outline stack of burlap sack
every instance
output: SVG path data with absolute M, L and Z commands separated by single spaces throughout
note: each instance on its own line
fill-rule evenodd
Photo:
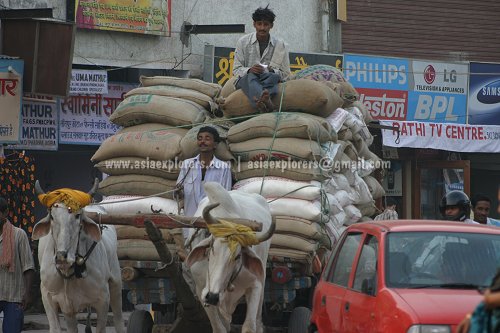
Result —
M 173 193 L 183 160 L 193 157 L 197 154 L 197 134 L 199 127 L 210 120 L 215 107 L 214 99 L 220 92 L 221 86 L 194 79 L 187 79 L 171 77 L 140 77 L 141 87 L 129 91 L 110 118 L 111 122 L 123 127 L 119 132 L 104 141 L 91 159 L 97 168 L 108 176 L 100 182 L 98 191 L 107 197 L 100 203 L 105 213 L 124 214 L 179 213 L 177 203 L 174 199 Z M 146 238 L 144 229 L 125 226 L 118 228 L 119 243 L 118 252 L 120 259 L 157 260 L 158 256 L 153 244 Z M 227 161 L 232 158 L 224 141 L 217 147 L 216 156 Z M 183 241 L 179 231 L 174 230 L 174 240 L 178 243 Z M 225 129 L 221 126 L 215 126 L 224 138 Z
M 344 226 L 367 219 L 375 213 L 374 199 L 384 195 L 383 189 L 377 180 L 371 176 L 378 157 L 368 150 L 373 139 L 365 124 L 371 120 L 368 112 L 358 101 L 358 93 L 344 78 L 342 73 L 334 67 L 323 65 L 316 65 L 299 72 L 291 80 L 279 85 L 279 94 L 271 99 L 279 112 L 257 115 L 242 91 L 224 87 L 219 100 L 223 114 L 240 122 L 229 129 L 227 138 L 230 150 L 237 160 L 233 167 L 234 176 L 238 182 L 234 185 L 234 189 L 260 194 L 267 198 L 273 215 L 277 220 L 277 230 L 271 241 L 269 262 L 295 262 L 305 264 L 314 270 L 314 261 L 322 262 L 339 236 Z M 255 117 L 244 120 L 251 115 Z

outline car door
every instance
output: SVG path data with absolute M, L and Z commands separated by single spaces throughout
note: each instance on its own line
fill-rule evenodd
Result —
M 354 261 L 355 267 L 354 276 L 345 292 L 342 305 L 342 310 L 344 318 L 342 332 L 349 333 L 364 333 L 372 331 L 376 325 L 375 322 L 378 318 L 376 318 L 377 289 L 379 264 L 378 260 L 379 256 L 379 241 L 374 235 L 366 234 L 362 241 L 361 251 L 359 251 Z
M 331 259 L 333 262 L 328 266 L 329 270 L 326 272 L 325 281 L 320 288 L 321 292 L 318 296 L 320 299 L 318 313 L 319 320 L 318 327 L 328 327 L 328 332 L 342 332 L 343 314 L 342 308 L 343 300 L 352 273 L 353 263 L 361 241 L 362 234 L 358 232 L 347 234 L 339 249 Z

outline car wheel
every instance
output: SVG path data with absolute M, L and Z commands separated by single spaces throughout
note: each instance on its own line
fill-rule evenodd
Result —
M 308 329 L 310 323 L 311 311 L 306 307 L 298 307 L 293 309 L 288 322 L 288 333 L 307 333 Z

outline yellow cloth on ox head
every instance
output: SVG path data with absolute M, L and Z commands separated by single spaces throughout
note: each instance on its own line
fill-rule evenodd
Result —
M 216 224 L 207 224 L 208 229 L 213 236 L 219 238 L 227 238 L 228 246 L 232 255 L 232 259 L 234 259 L 236 249 L 238 244 L 243 247 L 244 246 L 249 246 L 258 244 L 259 242 L 255 234 L 250 227 L 243 225 L 234 223 L 224 220 L 218 219 L 220 223 Z
M 78 211 L 90 203 L 92 198 L 90 194 L 77 190 L 64 188 L 56 190 L 43 194 L 38 195 L 39 200 L 45 207 L 51 208 L 55 203 L 59 202 L 63 203 L 74 212 Z

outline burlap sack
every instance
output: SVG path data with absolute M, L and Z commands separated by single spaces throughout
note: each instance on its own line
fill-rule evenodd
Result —
M 343 153 L 347 155 L 352 161 L 358 161 L 359 156 L 355 146 L 354 146 L 352 142 L 348 141 L 338 140 L 338 144 L 339 143 L 342 145 L 343 149 Z
M 112 195 L 104 198 L 101 202 L 85 206 L 85 210 L 93 211 L 111 215 L 122 214 L 126 215 L 133 214 L 151 214 L 155 213 L 162 214 L 178 214 L 178 203 L 174 200 L 158 197 L 148 197 L 121 195 Z
M 133 174 L 154 176 L 167 179 L 176 180 L 180 171 L 181 161 L 177 159 L 171 160 L 161 161 L 135 157 L 118 157 L 101 161 L 95 165 L 98 170 L 106 174 L 116 176 Z
M 385 191 L 383 187 L 374 177 L 370 176 L 367 176 L 363 178 L 363 179 L 367 185 L 372 196 L 375 200 L 380 198 L 384 196 L 385 195 Z
M 161 260 L 154 244 L 149 240 L 127 239 L 118 240 L 117 249 L 118 258 L 122 260 L 133 260 L 156 261 L 161 261 Z M 171 253 L 176 253 L 176 248 L 174 244 L 166 244 Z
M 180 158 L 184 160 L 196 156 L 199 152 L 197 141 L 197 136 L 200 128 L 208 124 L 203 124 L 192 128 L 184 136 L 180 142 L 181 152 Z M 217 130 L 222 141 L 218 143 L 215 152 L 215 156 L 219 159 L 223 161 L 227 161 L 234 160 L 234 157 L 231 153 L 225 139 L 227 135 L 227 130 L 223 129 L 222 127 L 210 124 L 210 126 Z
M 268 261 L 273 262 L 284 262 L 301 263 L 307 265 L 311 265 L 314 255 L 315 254 L 297 250 L 279 248 L 271 246 L 268 257 Z
M 306 167 L 302 165 L 295 167 L 289 164 L 284 167 L 280 163 L 281 161 L 260 161 L 256 162 L 248 162 L 234 163 L 232 169 L 236 181 L 254 177 L 265 177 L 270 176 L 281 177 L 299 181 L 312 181 L 310 180 L 322 181 L 327 178 L 328 175 L 321 170 L 318 166 L 312 166 Z
M 162 130 L 167 130 L 167 131 L 178 135 L 182 137 L 187 133 L 189 129 L 185 128 L 180 128 L 164 124 L 158 123 L 143 123 L 145 124 L 136 125 L 122 128 L 115 134 L 119 134 L 133 132 L 152 132 Z
M 230 128 L 227 135 L 229 142 L 241 142 L 259 137 L 296 138 L 309 139 L 321 143 L 333 140 L 332 132 L 333 130 L 328 122 L 323 118 L 313 116 L 305 113 L 285 112 L 278 113 L 274 112 L 257 116 L 235 125 Z
M 363 217 L 364 216 L 372 216 L 376 214 L 377 210 L 377 209 L 374 203 L 372 201 L 371 203 L 360 205 L 356 205 L 356 206 L 360 211 Z
M 336 83 L 347 82 L 341 70 L 335 67 L 329 65 L 321 64 L 316 64 L 318 65 L 313 65 L 294 73 L 291 79 L 307 79 L 317 81 L 327 81 Z
M 125 127 L 147 123 L 160 123 L 172 126 L 190 126 L 190 125 L 203 122 L 206 116 L 206 110 L 196 103 L 184 99 L 154 95 L 135 95 L 124 99 L 109 118 L 112 123 Z
M 198 79 L 186 78 L 182 78 L 166 76 L 157 76 L 151 77 L 141 76 L 140 79 L 141 84 L 146 87 L 158 85 L 166 85 L 173 86 L 190 89 L 197 91 L 206 95 L 212 98 L 216 97 L 219 93 L 222 87 L 218 84 L 206 82 Z
M 156 177 L 143 175 L 122 175 L 120 176 L 109 176 L 99 183 L 99 187 L 98 192 L 103 195 L 107 196 L 114 195 L 127 195 L 148 196 L 152 195 L 159 196 L 164 198 L 173 199 L 173 191 L 177 181 Z M 167 191 L 167 193 L 162 193 Z
M 154 160 L 164 161 L 173 159 L 180 154 L 181 150 L 180 143 L 182 137 L 174 133 L 167 130 L 161 130 L 150 132 L 131 132 L 114 135 L 106 139 L 101 145 L 91 159 L 92 161 L 97 162 L 118 157 L 135 157 L 148 158 Z
M 269 177 L 257 177 L 246 179 L 236 182 L 233 186 L 233 190 L 242 191 L 248 193 L 254 193 L 259 194 L 265 197 L 270 197 L 274 198 L 279 197 L 284 197 L 308 200 L 315 200 L 320 198 L 321 194 L 321 183 L 314 181 L 308 181 L 310 182 L 292 180 L 287 178 L 267 176 Z
M 282 248 L 289 249 L 297 250 L 307 252 L 314 252 L 318 247 L 318 242 L 294 235 L 274 233 L 271 239 L 271 246 Z
M 290 138 L 276 138 L 263 137 L 236 143 L 230 143 L 229 146 L 230 150 L 235 157 L 241 159 L 241 161 L 251 161 L 266 160 L 269 158 L 276 160 L 284 160 L 288 159 L 301 161 L 305 160 L 310 161 L 320 160 L 323 154 L 321 146 L 317 142 L 306 139 Z
M 157 86 L 141 87 L 133 89 L 126 94 L 125 97 L 136 95 L 157 95 L 161 96 L 174 97 L 184 99 L 194 102 L 198 104 L 207 110 L 212 110 L 215 104 L 212 98 L 206 95 L 195 90 L 178 87 L 174 86 L 160 85 L 155 85 Z
M 322 117 L 326 117 L 332 113 L 335 109 L 343 105 L 343 101 L 338 94 L 324 84 L 319 82 L 305 79 L 301 79 L 279 83 L 278 90 L 280 92 L 271 99 L 275 107 L 278 111 L 282 100 L 281 111 L 295 111 L 307 113 Z M 245 94 L 240 90 L 236 90 L 221 103 L 221 109 L 225 116 L 234 117 L 249 115 L 258 112 L 251 105 Z M 284 89 L 284 95 L 283 100 L 280 99 Z
M 296 217 L 284 216 L 276 216 L 276 233 L 285 234 L 291 234 L 301 236 L 313 240 L 318 240 L 322 238 L 323 233 L 320 225 L 314 222 Z
M 224 85 L 220 93 L 220 97 L 225 98 L 227 97 L 236 90 L 235 84 L 238 79 L 238 77 L 236 76 L 232 76 Z

